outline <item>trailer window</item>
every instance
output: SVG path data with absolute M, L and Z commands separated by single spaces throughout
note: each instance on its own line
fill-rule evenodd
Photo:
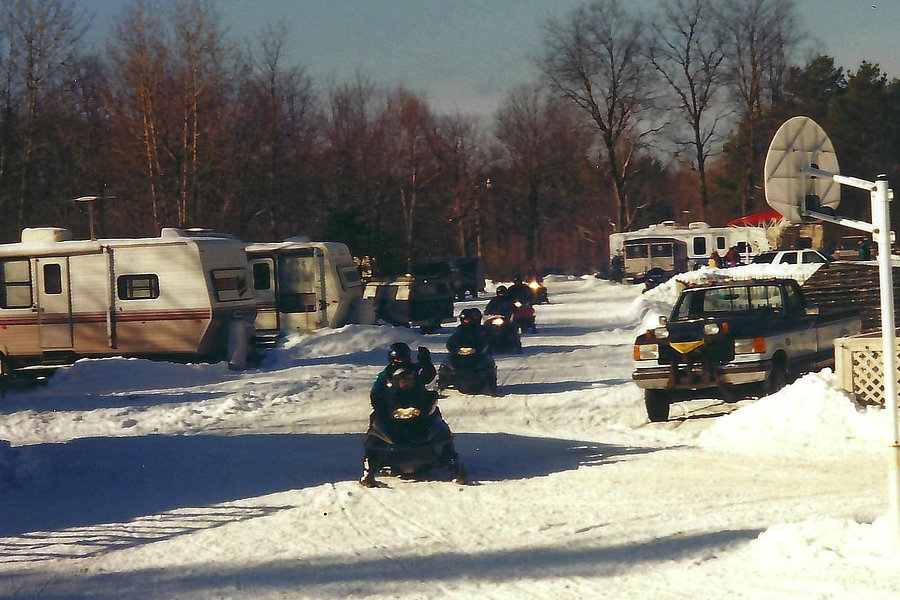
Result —
M 211 274 L 215 293 L 217 301 L 232 301 L 239 300 L 245 297 L 248 291 L 247 274 L 246 269 L 222 269 L 220 270 L 213 270 Z
M 0 262 L 0 308 L 26 308 L 32 306 L 30 265 L 28 260 L 13 260 Z
M 659 243 L 661 244 L 652 244 L 650 247 L 650 257 L 673 257 L 673 245 L 671 244 Z
M 723 236 L 718 236 L 716 239 L 716 245 L 718 250 L 726 250 L 726 238 Z
M 692 242 L 693 246 L 693 254 L 699 256 L 705 256 L 707 253 L 707 242 L 705 237 L 694 237 Z
M 630 245 L 625 247 L 626 258 L 633 259 L 648 258 L 648 245 Z
M 159 297 L 159 283 L 158 276 L 154 274 L 136 274 L 132 275 L 124 275 L 117 278 L 117 292 L 119 300 L 140 300 L 155 299 Z
M 347 266 L 339 269 L 339 275 L 342 287 L 344 290 L 361 285 L 361 282 L 359 270 L 354 266 Z
M 254 289 L 259 290 L 266 290 L 271 289 L 271 269 L 269 263 L 265 262 L 261 262 L 253 264 L 253 273 Z
M 62 293 L 62 289 L 61 266 L 58 264 L 45 264 L 43 267 L 43 283 L 44 293 L 50 295 L 57 295 Z

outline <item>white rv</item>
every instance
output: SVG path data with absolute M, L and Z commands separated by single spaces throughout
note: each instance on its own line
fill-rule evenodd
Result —
M 744 262 L 749 262 L 753 256 L 773 249 L 764 227 L 748 226 L 711 227 L 706 222 L 693 222 L 686 226 L 676 225 L 674 221 L 665 221 L 636 231 L 616 233 L 610 235 L 610 257 L 623 256 L 627 262 L 628 257 L 624 255 L 626 241 L 649 239 L 659 240 L 664 238 L 683 241 L 687 247 L 687 269 L 691 270 L 699 266 L 708 264 L 709 257 L 714 250 L 722 256 L 733 246 L 737 247 Z
M 337 242 L 313 242 L 303 238 L 292 238 L 283 242 L 247 244 L 246 251 L 252 272 L 253 288 L 258 301 L 258 310 L 256 322 L 257 339 L 264 344 L 272 344 L 281 336 L 293 332 L 306 332 L 325 327 L 337 327 L 358 321 L 359 306 L 363 291 L 360 275 L 347 245 Z
M 0 359 L 3 375 L 23 366 L 67 363 L 81 357 L 122 356 L 135 357 L 209 359 L 227 358 L 234 367 L 243 367 L 248 354 L 254 351 L 252 341 L 256 304 L 248 279 L 248 268 L 242 242 L 224 237 L 208 236 L 193 237 L 178 229 L 163 229 L 159 238 L 74 240 L 70 231 L 60 228 L 25 228 L 19 243 L 0 244 Z

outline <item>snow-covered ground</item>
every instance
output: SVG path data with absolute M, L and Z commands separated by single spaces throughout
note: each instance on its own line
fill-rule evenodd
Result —
M 443 480 L 413 481 L 381 476 L 386 486 L 367 490 L 358 485 L 370 386 L 394 340 L 428 346 L 440 362 L 450 327 L 428 337 L 400 327 L 352 326 L 292 338 L 268 354 L 261 368 L 235 374 L 222 365 L 181 365 L 122 359 L 84 360 L 55 374 L 44 387 L 11 391 L 0 403 L 0 438 L 11 441 L 15 452 L 15 484 L 0 490 L 0 598 L 262 598 L 564 598 L 897 599 L 900 583 L 888 520 L 888 418 L 883 410 L 857 408 L 836 386 L 831 371 L 807 375 L 773 396 L 731 404 L 704 399 L 675 405 L 668 423 L 648 423 L 640 391 L 630 380 L 632 339 L 667 311 L 675 294 L 674 282 L 642 296 L 640 288 L 591 278 L 548 277 L 551 304 L 537 306 L 538 333 L 525 336 L 525 354 L 498 356 L 501 397 L 465 396 L 451 390 L 440 403 L 473 482 L 464 488 Z M 481 300 L 456 306 L 483 306 Z

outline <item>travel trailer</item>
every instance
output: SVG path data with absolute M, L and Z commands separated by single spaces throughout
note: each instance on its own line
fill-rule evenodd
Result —
M 691 270 L 708 263 L 710 255 L 714 250 L 723 256 L 732 246 L 736 246 L 744 262 L 749 262 L 755 255 L 772 249 L 772 245 L 767 236 L 765 228 L 753 226 L 727 227 L 710 227 L 706 222 L 693 222 L 686 226 L 677 226 L 674 221 L 667 221 L 634 231 L 610 234 L 610 258 L 617 256 L 625 258 L 625 277 L 630 278 L 639 277 L 643 274 L 636 265 L 629 270 L 628 257 L 625 253 L 625 240 L 632 241 L 641 240 L 658 242 L 665 239 L 683 241 L 686 246 L 686 255 L 685 270 Z
M 687 268 L 687 245 L 682 239 L 647 237 L 624 240 L 624 275 L 631 279 L 640 278 L 653 270 L 660 271 L 666 279 L 675 274 L 685 272 Z
M 283 242 L 247 244 L 246 251 L 252 272 L 253 289 L 258 301 L 256 324 L 257 341 L 265 345 L 273 345 L 280 336 L 295 332 L 306 332 L 325 327 L 339 327 L 349 323 L 359 322 L 359 306 L 364 291 L 359 273 L 347 245 L 337 242 L 314 242 L 304 238 L 291 238 Z
M 432 333 L 440 329 L 442 323 L 450 323 L 454 321 L 454 299 L 456 292 L 451 281 L 444 277 L 432 278 L 404 275 L 393 279 L 369 281 L 364 291 L 364 299 L 371 315 L 363 322 L 372 323 L 380 321 L 398 326 L 417 327 L 424 333 Z
M 248 281 L 248 265 L 241 241 L 213 234 L 191 235 L 179 229 L 163 229 L 159 238 L 74 240 L 68 229 L 45 227 L 24 229 L 19 243 L 0 244 L 0 365 L 5 376 L 16 369 L 36 365 L 66 364 L 82 357 L 122 356 L 174 359 L 228 359 L 231 367 L 242 368 L 253 351 L 253 324 L 257 305 Z

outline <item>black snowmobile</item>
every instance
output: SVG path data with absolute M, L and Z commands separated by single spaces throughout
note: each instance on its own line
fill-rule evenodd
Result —
M 441 364 L 438 370 L 438 390 L 454 388 L 463 393 L 474 394 L 485 391 L 494 396 L 498 395 L 497 374 L 496 364 L 491 355 L 471 346 L 461 346 L 455 352 L 450 354 L 447 361 Z
M 455 450 L 452 433 L 443 419 L 437 406 L 438 394 L 406 380 L 402 372 L 392 378 L 385 391 L 383 409 L 374 413 L 364 440 L 364 473 L 360 483 L 367 488 L 377 485 L 374 476 L 383 470 L 393 475 L 413 475 L 437 468 L 446 468 L 453 476 L 453 480 L 461 484 L 466 482 L 466 474 Z
M 488 332 L 489 346 L 491 352 L 507 352 L 514 351 L 519 354 L 523 353 L 521 339 L 521 331 L 519 325 L 511 315 L 493 314 L 485 315 L 485 326 Z

